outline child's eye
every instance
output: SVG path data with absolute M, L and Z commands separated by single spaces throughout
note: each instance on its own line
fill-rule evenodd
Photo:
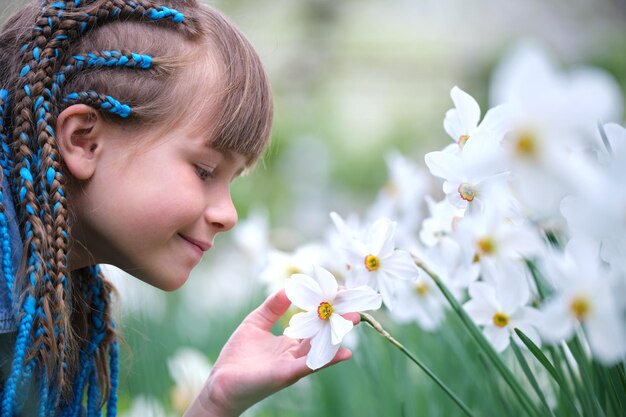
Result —
M 207 169 L 201 166 L 197 165 L 195 165 L 195 169 L 198 176 L 202 181 L 204 181 L 208 179 L 213 177 L 213 169 Z

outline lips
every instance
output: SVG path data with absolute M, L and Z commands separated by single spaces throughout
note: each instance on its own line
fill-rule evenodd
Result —
M 178 235 L 191 244 L 197 247 L 200 251 L 205 252 L 209 250 L 213 244 L 199 240 L 194 239 L 190 237 L 180 234 Z

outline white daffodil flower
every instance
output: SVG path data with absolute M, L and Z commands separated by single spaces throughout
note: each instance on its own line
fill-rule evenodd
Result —
M 418 269 L 409 253 L 405 251 L 395 249 L 394 235 L 397 224 L 387 219 L 379 219 L 371 225 L 361 239 L 346 240 L 344 245 L 341 249 L 349 266 L 347 285 L 350 286 L 366 285 L 380 292 L 387 308 L 393 309 L 393 297 L 397 280 L 414 280 L 418 273 Z
M 346 289 L 339 289 L 336 279 L 330 272 L 319 266 L 315 266 L 313 276 L 298 274 L 293 275 L 285 284 L 286 294 L 293 304 L 304 311 L 293 316 L 284 332 L 286 336 L 298 339 L 311 338 L 311 348 L 307 357 L 306 364 L 311 369 L 318 369 L 331 361 L 337 352 L 344 337 L 353 327 L 353 323 L 340 315 L 348 313 L 379 309 L 382 302 L 381 296 L 371 288 L 364 286 Z
M 505 187 L 508 174 L 502 164 L 501 147 L 497 144 L 489 144 L 487 140 L 468 141 L 465 145 L 462 153 L 458 155 L 444 151 L 430 152 L 425 155 L 425 162 L 432 175 L 444 179 L 443 190 L 450 203 L 460 209 L 468 208 L 478 212 L 493 190 L 498 190 Z
M 502 263 L 497 276 L 490 277 L 489 282 L 474 282 L 469 285 L 470 300 L 463 305 L 468 314 L 476 324 L 483 327 L 483 333 L 498 352 L 502 352 L 508 347 L 510 337 L 514 335 L 514 340 L 521 344 L 521 340 L 519 340 L 513 329 L 518 328 L 536 344 L 541 345 L 539 334 L 535 327 L 539 312 L 534 308 L 527 306 L 530 294 L 526 280 L 520 265 L 516 265 L 512 263 Z
M 496 207 L 488 206 L 485 212 L 465 217 L 458 222 L 455 232 L 455 237 L 465 252 L 467 262 L 478 262 L 483 266 L 513 259 L 529 258 L 541 252 L 544 246 L 536 230 L 527 224 L 518 221 L 519 219 L 511 219 L 502 215 Z
M 626 324 L 623 301 L 620 297 L 620 281 L 603 267 L 598 257 L 597 244 L 587 239 L 577 238 L 569 241 L 564 256 L 553 255 L 547 258 L 545 264 L 546 276 L 553 282 L 556 292 L 553 298 L 547 301 L 542 308 L 544 315 L 540 329 L 542 336 L 546 341 L 555 342 L 566 340 L 573 336 L 578 325 L 582 325 L 594 357 L 603 363 L 609 365 L 624 359 L 626 355 Z
M 172 405 L 175 411 L 182 415 L 187 408 L 200 392 L 211 370 L 211 365 L 206 356 L 198 350 L 193 348 L 188 347 L 178 349 L 174 355 L 167 360 L 167 364 L 170 375 L 176 384 L 171 391 L 171 397 Z
M 455 85 L 450 92 L 455 107 L 447 111 L 444 121 L 444 129 L 450 135 L 457 145 L 456 150 L 462 150 L 469 139 L 483 140 L 490 137 L 495 137 L 496 141 L 492 144 L 497 147 L 497 143 L 507 129 L 506 114 L 505 106 L 501 105 L 493 108 L 488 111 L 479 125 L 480 113 L 480 109 L 478 104 L 473 97 Z

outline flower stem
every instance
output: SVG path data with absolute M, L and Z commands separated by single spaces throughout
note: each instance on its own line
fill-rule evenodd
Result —
M 472 417 L 474 416 L 472 412 L 462 400 L 438 377 L 425 365 L 416 357 L 394 338 L 370 315 L 366 313 L 360 313 L 361 319 L 369 325 L 406 355 L 409 359 L 417 365 L 450 397 L 463 411 L 467 416 Z

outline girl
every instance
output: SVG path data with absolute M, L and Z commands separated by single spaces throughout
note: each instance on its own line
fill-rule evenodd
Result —
M 0 285 L 0 416 L 72 416 L 115 415 L 118 370 L 116 332 L 111 315 L 112 286 L 100 272 L 97 263 L 111 263 L 165 291 L 181 287 L 204 252 L 210 249 L 215 235 L 231 229 L 238 219 L 228 191 L 231 181 L 258 160 L 267 144 L 273 115 L 268 79 L 254 50 L 238 30 L 218 12 L 193 0 L 72 0 L 66 1 L 36 0 L 11 16 L 0 34 L 0 124 L 2 177 L 0 224 L 2 263 Z M 311 373 L 304 363 L 309 344 L 271 335 L 270 328 L 290 305 L 283 291 L 270 297 L 244 320 L 224 347 L 201 393 L 187 412 L 188 416 L 236 416 L 254 403 Z M 350 358 L 350 352 L 342 348 L 332 363 Z

